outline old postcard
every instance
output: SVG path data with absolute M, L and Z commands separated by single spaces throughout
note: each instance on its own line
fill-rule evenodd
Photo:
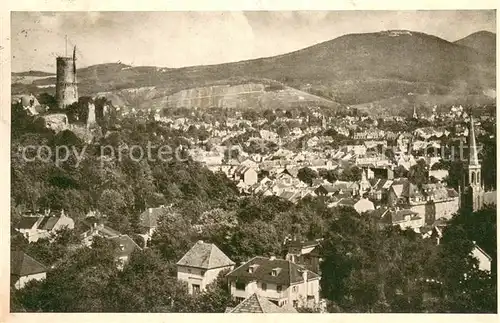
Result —
M 231 320 L 234 313 L 359 313 L 497 313 L 496 158 L 496 9 L 396 10 L 353 10 L 215 10 L 96 11 L 16 10 L 10 11 L 10 152 L 10 237 L 10 293 L 9 311 L 14 317 L 20 313 L 222 313 Z

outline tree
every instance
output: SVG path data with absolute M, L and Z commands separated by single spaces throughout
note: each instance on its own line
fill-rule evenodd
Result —
M 419 159 L 415 165 L 411 166 L 408 174 L 408 178 L 410 182 L 418 186 L 420 186 L 427 183 L 429 178 L 428 173 L 428 167 L 426 163 L 423 159 Z
M 151 239 L 151 248 L 158 251 L 159 254 L 165 259 L 169 261 L 176 262 L 189 250 L 196 241 L 198 237 L 191 224 L 186 218 L 176 213 L 169 213 L 167 214 L 163 214 L 158 220 L 158 225 Z
M 110 240 L 95 238 L 91 249 L 86 247 L 65 254 L 65 258 L 52 270 L 47 274 L 47 278 L 42 281 L 31 281 L 19 292 L 17 296 L 27 311 L 60 312 L 100 312 L 105 311 L 103 297 L 107 292 L 106 286 L 109 279 L 117 273 L 113 253 L 114 247 Z
M 130 261 L 123 271 L 111 279 L 108 286 L 109 291 L 105 298 L 106 310 L 112 312 L 165 312 L 184 311 L 183 309 L 192 307 L 187 290 L 187 284 L 178 281 L 175 275 L 175 269 L 170 264 L 166 262 L 153 250 L 148 249 L 143 251 L 137 251 L 132 254 Z
M 311 186 L 314 179 L 318 177 L 318 173 L 310 168 L 306 167 L 305 167 L 298 170 L 297 177 L 303 182 Z
M 344 169 L 342 173 L 341 172 L 340 180 L 345 181 L 360 181 L 362 176 L 362 170 L 358 167 L 354 165 Z
M 194 297 L 195 308 L 190 310 L 194 312 L 213 313 L 224 313 L 227 307 L 235 307 L 238 303 L 231 295 L 228 285 L 227 279 L 225 277 L 229 270 L 224 270 L 219 273 L 215 281 L 214 281 L 206 287 L 206 290 L 199 294 Z
M 258 220 L 243 226 L 236 227 L 234 232 L 228 240 L 226 240 L 225 244 L 219 246 L 232 260 L 237 262 L 246 261 L 256 255 L 267 256 L 277 255 L 280 254 L 281 248 L 281 243 L 276 238 L 278 233 L 273 225 L 263 221 Z

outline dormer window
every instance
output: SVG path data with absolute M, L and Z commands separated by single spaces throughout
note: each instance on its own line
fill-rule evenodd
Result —
M 272 269 L 271 275 L 274 277 L 278 276 L 280 271 L 281 271 L 281 268 L 276 268 Z
M 257 264 L 252 264 L 254 265 L 249 266 L 248 271 L 250 273 L 254 273 L 258 266 Z
M 121 245 L 119 246 L 121 251 L 124 251 L 125 250 L 125 246 L 123 244 L 119 244 Z

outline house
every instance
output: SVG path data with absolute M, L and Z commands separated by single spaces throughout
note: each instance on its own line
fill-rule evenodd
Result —
M 102 224 L 97 224 L 97 222 L 92 222 L 94 223 L 89 224 L 90 228 L 82 233 L 80 236 L 82 243 L 82 245 L 90 247 L 92 243 L 93 237 L 97 236 L 105 238 L 113 238 L 119 236 L 121 233 L 101 223 Z
M 158 220 L 164 215 L 170 212 L 172 212 L 172 208 L 162 205 L 155 208 L 147 208 L 144 212 L 140 214 L 139 219 L 140 223 L 138 224 L 144 229 L 146 229 L 146 233 L 150 238 L 153 234 L 156 229 L 158 224 Z
M 256 292 L 248 297 L 235 307 L 233 308 L 226 308 L 226 313 L 298 313 L 296 309 L 291 306 L 287 306 L 279 307 L 264 297 L 259 296 Z
M 246 186 L 250 186 L 258 182 L 258 175 L 256 171 L 253 167 L 242 165 L 241 165 L 236 168 L 234 172 L 233 177 L 235 181 L 242 181 Z
M 26 284 L 28 282 L 32 280 L 42 280 L 46 278 L 46 273 L 47 271 L 46 267 L 36 260 L 22 251 L 19 250 L 15 251 L 11 251 L 11 284 L 13 284 L 16 289 L 22 289 Z
M 355 203 L 353 206 L 357 213 L 359 214 L 363 214 L 363 213 L 375 210 L 375 207 L 373 202 L 365 198 L 362 198 L 356 202 Z
M 379 221 L 379 227 L 382 228 L 386 226 L 394 226 L 398 225 L 402 230 L 409 228 L 413 229 L 416 231 L 425 225 L 424 218 L 417 213 L 409 209 L 401 209 L 397 208 L 395 209 L 387 209 L 383 211 L 382 216 Z
M 265 297 L 278 306 L 287 306 L 287 304 L 291 304 L 295 307 L 301 306 L 306 307 L 313 307 L 319 303 L 319 282 L 321 277 L 317 274 L 303 267 L 288 260 L 278 259 L 274 257 L 268 258 L 258 256 L 251 259 L 226 275 L 232 296 L 241 301 L 255 293 Z
M 474 242 L 474 247 L 472 251 L 471 252 L 473 257 L 477 259 L 479 263 L 478 265 L 480 270 L 491 272 L 492 259 L 493 258 L 489 255 L 482 249 L 477 245 L 475 241 Z
M 134 251 L 139 250 L 143 250 L 135 243 L 136 242 L 127 235 L 123 235 L 121 234 L 108 239 L 113 242 L 116 246 L 114 253 L 114 257 L 117 264 L 117 269 L 122 270 L 126 264 L 130 261 L 130 256 Z
M 319 251 L 321 239 L 309 241 L 303 241 L 291 240 L 287 241 L 286 245 L 287 249 L 287 253 L 285 259 L 302 266 L 316 273 L 320 273 L 320 265 L 321 259 Z
M 19 232 L 24 235 L 29 242 L 35 242 L 39 239 L 44 238 L 49 238 L 63 228 L 74 229 L 74 220 L 71 218 L 65 215 L 64 211 L 61 211 L 60 215 L 51 214 L 50 210 L 47 210 L 43 215 L 23 216 L 17 225 L 15 229 Z
M 198 241 L 177 263 L 177 279 L 188 283 L 188 289 L 190 294 L 196 294 L 206 289 L 206 286 L 216 280 L 220 272 L 233 269 L 235 263 L 224 254 L 216 245 L 209 243 L 205 243 L 202 241 Z

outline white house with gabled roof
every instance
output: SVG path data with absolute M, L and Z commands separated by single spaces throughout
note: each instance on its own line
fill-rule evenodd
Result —
M 210 243 L 206 243 L 200 240 L 177 262 L 177 279 L 188 283 L 188 290 L 190 294 L 196 294 L 206 289 L 206 286 L 215 281 L 219 274 L 221 272 L 225 270 L 233 270 L 235 263 L 230 259 L 215 245 Z

